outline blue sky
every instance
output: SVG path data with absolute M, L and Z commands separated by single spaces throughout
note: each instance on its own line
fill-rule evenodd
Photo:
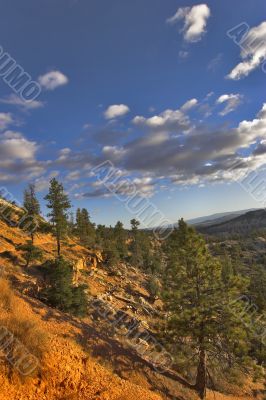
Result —
M 45 194 L 51 177 L 56 175 L 64 184 L 74 207 L 87 207 L 96 223 L 113 224 L 119 219 L 126 223 L 133 217 L 126 207 L 126 200 L 130 196 L 127 186 L 130 181 L 138 196 L 147 200 L 172 222 L 182 216 L 188 218 L 219 212 L 263 206 L 256 198 L 235 181 L 251 171 L 263 169 L 266 149 L 266 122 L 265 89 L 266 75 L 262 69 L 266 53 L 266 0 L 209 1 L 205 2 L 168 0 L 33 0 L 3 0 L 1 5 L 0 26 L 1 47 L 41 86 L 41 95 L 31 103 L 25 103 L 20 94 L 2 80 L 0 57 L 0 185 L 7 188 L 18 200 L 27 182 L 35 182 L 41 200 Z M 118 178 L 113 191 L 97 179 L 93 169 L 107 160 L 111 162 Z M 226 32 L 242 22 L 249 26 L 242 50 Z M 244 165 L 232 172 L 233 164 L 243 161 Z

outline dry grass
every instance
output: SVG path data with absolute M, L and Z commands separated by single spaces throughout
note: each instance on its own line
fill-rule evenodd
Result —
M 3 308 L 5 312 L 6 311 L 12 311 L 14 308 L 15 298 L 13 290 L 10 287 L 9 283 L 6 279 L 2 278 L 0 278 L 0 308 Z
M 47 351 L 48 345 L 47 335 L 44 331 L 40 329 L 37 322 L 28 319 L 23 302 L 14 292 L 6 279 L 0 278 L 0 316 L 2 307 L 3 316 L 0 319 L 0 326 L 5 327 L 14 337 L 14 342 L 9 350 L 15 355 L 19 348 L 24 347 L 24 350 L 37 358 L 41 367 L 41 362 L 45 352 Z
M 2 323 L 14 336 L 27 350 L 31 354 L 38 358 L 39 361 L 41 361 L 45 352 L 46 352 L 48 343 L 47 338 L 47 334 L 38 327 L 37 323 L 32 321 L 28 321 L 23 315 L 11 315 L 2 322 Z

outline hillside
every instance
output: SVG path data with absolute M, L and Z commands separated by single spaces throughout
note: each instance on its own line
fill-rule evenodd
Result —
M 201 224 L 197 226 L 197 230 L 205 234 L 214 235 L 230 235 L 235 234 L 240 235 L 244 235 L 252 233 L 252 232 L 266 229 L 266 212 L 264 209 L 261 210 L 250 211 L 242 215 L 232 218 L 228 221 L 224 221 L 219 223 L 211 223 L 206 226 Z
M 40 290 L 45 283 L 40 263 L 25 269 L 25 259 L 18 246 L 27 242 L 28 238 L 20 228 L 10 226 L 5 222 L 0 220 L 0 252 L 1 276 L 9 281 L 14 293 L 13 308 L 1 307 L 1 301 L 5 294 L 0 292 L 0 321 L 2 326 L 6 320 L 29 321 L 35 324 L 45 338 L 46 344 L 40 370 L 36 376 L 22 378 L 6 364 L 3 354 L 0 360 L 0 381 L 1 387 L 0 400 L 23 400 L 83 399 L 96 400 L 158 400 L 162 399 L 197 400 L 197 396 L 182 375 L 182 371 L 176 372 L 174 366 L 169 367 L 158 361 L 158 353 L 149 342 L 147 335 L 152 339 L 156 337 L 155 329 L 163 316 L 163 305 L 161 301 L 152 297 L 147 289 L 148 275 L 130 265 L 121 264 L 115 269 L 109 268 L 103 263 L 98 265 L 96 270 L 80 270 L 78 278 L 79 282 L 89 284 L 89 293 L 88 312 L 86 318 L 80 319 L 61 312 L 44 304 L 39 296 Z M 208 400 L 215 398 L 219 400 L 245 400 L 254 399 L 254 392 L 261 387 L 252 383 L 248 380 L 242 389 L 228 384 L 228 392 L 235 393 L 234 397 L 208 391 Z M 75 240 L 67 239 L 62 246 L 62 254 L 76 265 L 90 253 Z M 44 260 L 54 258 L 56 249 L 52 234 L 38 233 L 34 244 L 43 250 Z M 134 325 L 134 335 L 129 335 Z M 14 208 L 15 215 L 18 210 Z
M 187 223 L 191 225 L 201 225 L 201 226 L 217 224 L 223 222 L 225 222 L 232 219 L 247 213 L 247 212 L 252 211 L 256 211 L 253 209 L 249 209 L 251 210 L 239 210 L 230 212 L 218 213 L 206 216 L 196 218 L 188 220 Z

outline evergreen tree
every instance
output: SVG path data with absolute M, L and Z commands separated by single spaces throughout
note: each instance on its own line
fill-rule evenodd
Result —
M 75 228 L 74 215 L 72 211 L 69 213 L 68 220 L 68 231 L 70 235 L 73 235 L 75 232 Z
M 123 226 L 123 223 L 119 221 L 118 221 L 115 226 L 114 229 L 114 239 L 116 243 L 116 247 L 119 254 L 119 256 L 121 260 L 125 260 L 127 258 L 128 252 L 126 241 L 127 237 L 126 232 Z
M 131 223 L 132 241 L 130 247 L 131 254 L 130 261 L 132 265 L 142 267 L 143 265 L 143 256 L 142 252 L 140 234 L 139 229 L 140 223 L 137 219 L 133 219 L 129 222 Z
M 72 296 L 71 313 L 72 313 L 76 316 L 80 317 L 84 317 L 86 314 L 88 301 L 87 296 L 85 290 L 87 290 L 87 285 L 79 285 L 81 286 L 76 286 L 72 288 Z
M 49 192 L 44 199 L 48 202 L 46 207 L 52 211 L 48 215 L 54 227 L 57 244 L 57 253 L 59 257 L 61 253 L 61 241 L 66 233 L 67 229 L 67 211 L 71 206 L 68 197 L 64 191 L 63 185 L 53 178 L 50 182 Z
M 223 282 L 225 285 L 230 284 L 232 278 L 234 274 L 232 263 L 230 258 L 225 252 L 222 259 L 221 258 L 222 268 L 222 278 Z
M 179 228 L 174 231 L 167 242 L 166 248 L 168 259 L 164 282 L 164 296 L 166 309 L 169 314 L 165 329 L 165 333 L 167 340 L 174 348 L 179 340 L 188 342 L 197 360 L 197 368 L 195 388 L 202 400 L 206 398 L 208 367 L 211 361 L 222 362 L 230 365 L 243 362 L 248 350 L 248 339 L 246 329 L 242 327 L 237 314 L 237 310 L 242 308 L 241 300 L 235 302 L 234 307 L 231 306 L 233 301 L 237 296 L 240 290 L 244 288 L 245 284 L 242 280 L 234 277 L 224 285 L 222 277 L 222 268 L 220 262 L 211 256 L 202 238 L 182 220 L 179 223 Z
M 83 317 L 86 313 L 87 305 L 87 298 L 85 290 L 87 289 L 87 285 L 73 286 L 73 268 L 71 264 L 62 257 L 58 257 L 54 262 L 47 262 L 45 268 L 49 277 L 50 287 L 44 290 L 43 294 L 47 297 L 48 303 L 57 308 L 65 312 L 68 312 L 74 315 Z
M 88 211 L 84 208 L 81 211 L 78 207 L 76 215 L 76 231 L 82 245 L 88 247 L 90 247 L 94 246 L 95 242 L 95 228 L 93 224 L 91 223 L 90 218 Z
M 31 222 L 30 235 L 31 233 L 32 246 L 34 243 L 34 236 L 36 229 L 38 225 L 38 221 L 40 213 L 40 205 L 38 200 L 36 196 L 35 188 L 35 184 L 29 184 L 27 189 L 25 189 L 24 194 L 24 207 L 27 212 L 27 216 L 30 220 Z
M 49 304 L 61 310 L 70 313 L 73 299 L 72 286 L 73 270 L 71 265 L 65 260 L 61 257 L 59 257 L 53 262 L 47 263 L 46 266 L 49 278 L 50 283 L 50 287 L 44 290 L 44 294 L 47 296 Z
M 120 259 L 120 255 L 115 242 L 112 237 L 105 241 L 105 245 L 104 250 L 105 256 L 108 266 L 112 267 L 117 265 L 119 263 Z
M 105 225 L 98 224 L 96 231 L 96 243 L 99 248 L 103 251 L 104 249 L 104 244 L 107 238 L 107 230 L 108 230 Z

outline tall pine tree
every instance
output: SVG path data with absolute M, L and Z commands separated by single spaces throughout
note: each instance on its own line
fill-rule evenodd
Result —
M 61 253 L 61 240 L 65 235 L 67 231 L 67 211 L 71 206 L 70 202 L 67 195 L 64 191 L 63 185 L 53 178 L 50 182 L 49 192 L 44 198 L 47 202 L 47 208 L 51 210 L 48 216 L 55 229 L 55 233 L 57 244 L 57 253 L 59 257 Z
M 30 233 L 31 237 L 32 245 L 34 244 L 34 236 L 36 229 L 38 225 L 38 220 L 40 213 L 40 205 L 36 195 L 35 189 L 35 185 L 33 184 L 29 184 L 27 189 L 25 189 L 24 194 L 24 203 L 23 205 L 26 211 L 27 211 L 27 215 L 31 222 L 30 227 Z
M 140 222 L 134 218 L 130 221 L 131 225 L 132 241 L 130 247 L 131 254 L 130 261 L 134 266 L 142 267 L 143 265 L 143 257 L 141 245 L 141 241 L 140 234 L 139 230 Z
M 193 355 L 197 360 L 197 367 L 195 388 L 201 399 L 205 399 L 208 373 L 208 366 L 213 358 L 218 363 L 226 363 L 230 365 L 243 362 L 243 357 L 248 351 L 248 339 L 246 330 L 242 327 L 236 311 L 242 307 L 241 300 L 235 303 L 235 307 L 230 306 L 246 283 L 236 277 L 228 277 L 224 283 L 221 263 L 211 256 L 203 239 L 196 233 L 194 229 L 187 226 L 183 219 L 179 223 L 179 228 L 175 230 L 168 240 L 166 248 L 168 257 L 167 268 L 165 272 L 164 287 L 164 296 L 166 309 L 169 313 L 165 328 L 165 334 L 168 344 L 171 343 L 173 350 L 178 342 L 188 343 Z
M 95 239 L 96 235 L 95 230 L 95 226 L 91 223 L 90 218 L 90 216 L 86 208 L 81 209 L 81 211 L 78 207 L 76 215 L 76 231 L 80 241 L 83 246 L 87 247 L 91 247 L 95 245 Z

